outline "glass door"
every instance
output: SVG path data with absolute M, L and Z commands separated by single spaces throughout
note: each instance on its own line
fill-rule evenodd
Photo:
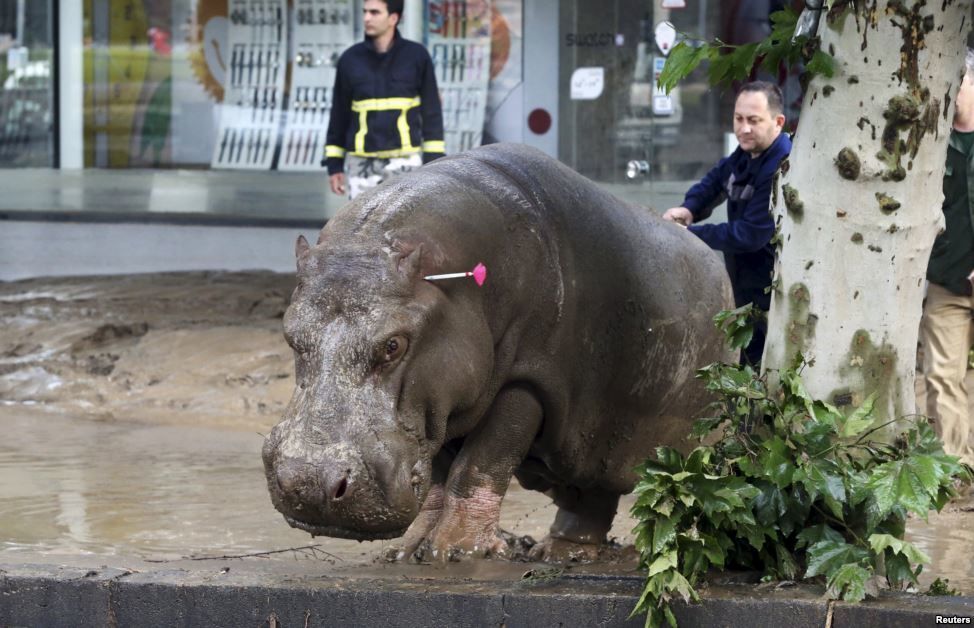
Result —
M 54 167 L 53 37 L 51 0 L 0 0 L 0 167 Z
M 724 132 L 730 130 L 731 113 L 719 90 L 709 88 L 701 69 L 667 96 L 655 88 L 655 81 L 679 32 L 707 37 L 717 34 L 724 3 L 695 0 L 678 1 L 614 0 L 572 0 L 561 3 L 559 52 L 560 56 L 559 159 L 626 200 L 661 211 L 680 203 L 686 190 L 724 154 Z

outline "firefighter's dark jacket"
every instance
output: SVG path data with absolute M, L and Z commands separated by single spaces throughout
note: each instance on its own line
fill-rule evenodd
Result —
M 424 163 L 444 155 L 445 150 L 442 112 L 433 63 L 426 49 L 418 43 L 402 38 L 397 28 L 391 48 L 383 54 L 377 52 L 371 39 L 355 44 L 343 53 L 338 62 L 325 154 L 329 174 L 342 173 L 346 152 L 357 156 L 391 158 L 422 152 Z

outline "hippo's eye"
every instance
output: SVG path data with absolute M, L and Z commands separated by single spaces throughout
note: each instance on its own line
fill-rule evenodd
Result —
M 403 336 L 396 335 L 389 338 L 385 341 L 380 362 L 387 364 L 394 362 L 404 354 L 408 346 L 408 340 Z

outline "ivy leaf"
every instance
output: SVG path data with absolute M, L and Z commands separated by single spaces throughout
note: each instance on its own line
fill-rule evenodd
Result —
M 676 569 L 678 560 L 677 555 L 677 550 L 675 547 L 661 555 L 648 567 L 648 577 L 651 577 L 669 569 Z
M 678 451 L 672 448 L 660 446 L 656 450 L 658 465 L 661 469 L 671 474 L 679 472 L 683 470 L 683 457 Z
M 828 541 L 834 543 L 840 543 L 844 542 L 844 537 L 838 532 L 826 524 L 818 524 L 804 529 L 798 536 L 798 542 L 795 547 L 810 547 L 824 541 Z
M 806 389 L 799 374 L 795 371 L 790 370 L 781 374 L 781 385 L 783 390 L 786 394 L 786 404 L 797 404 L 810 418 L 815 416 L 813 401 Z
M 698 419 L 694 422 L 691 432 L 691 437 L 697 439 L 704 438 L 712 432 L 724 421 L 724 417 L 710 417 Z
M 882 520 L 898 504 L 926 520 L 930 508 L 940 489 L 940 483 L 948 478 L 934 456 L 920 454 L 901 460 L 887 462 L 877 466 L 873 471 L 866 486 L 873 492 L 876 521 Z
M 758 54 L 764 57 L 761 64 L 763 68 L 776 75 L 781 63 L 795 61 L 799 58 L 801 47 L 804 42 L 804 37 L 792 42 L 793 36 L 799 15 L 789 7 L 785 7 L 783 10 L 774 12 L 769 16 L 772 23 L 772 33 L 759 44 Z
M 684 567 L 683 572 L 688 574 L 705 572 L 709 567 L 710 563 L 704 549 L 703 541 L 699 540 L 685 540 L 680 549 Z
M 813 404 L 813 418 L 820 423 L 833 426 L 837 425 L 842 418 L 842 413 L 834 406 L 826 402 L 817 399 Z
M 652 545 L 651 550 L 653 554 L 659 554 L 675 540 L 676 536 L 676 523 L 670 518 L 658 518 L 655 522 Z
M 841 472 L 834 464 L 826 460 L 816 459 L 804 466 L 804 484 L 812 496 L 820 495 L 834 516 L 841 520 L 844 519 L 843 505 L 846 501 L 846 491 Z
M 910 562 L 905 555 L 888 553 L 884 557 L 886 576 L 887 580 L 892 587 L 901 587 L 903 583 L 910 582 L 915 584 L 919 568 L 915 572 L 911 567 Z
M 699 474 L 705 472 L 709 467 L 710 460 L 713 453 L 713 449 L 709 447 L 697 447 L 689 455 L 686 460 L 684 467 L 687 472 Z
M 815 51 L 806 66 L 807 71 L 817 75 L 823 75 L 829 78 L 833 77 L 835 70 L 835 60 L 828 54 L 819 49 Z
M 796 578 L 799 571 L 799 567 L 793 555 L 782 544 L 776 544 L 775 548 L 777 560 L 777 569 L 780 576 L 785 579 L 792 580 Z
M 888 548 L 893 555 L 903 555 L 910 563 L 930 563 L 930 558 L 911 543 L 897 538 L 889 534 L 873 534 L 868 537 L 869 544 L 874 553 L 879 554 Z
M 791 437 L 797 442 L 801 444 L 803 452 L 810 457 L 818 457 L 823 455 L 832 448 L 835 443 L 835 439 L 838 434 L 836 425 L 815 420 L 810 420 L 803 423 L 802 426 L 804 433 Z
M 713 57 L 710 64 L 708 79 L 711 84 L 719 84 L 726 81 L 739 81 L 749 76 L 754 64 L 759 44 L 755 42 L 737 47 L 725 54 Z M 753 333 L 753 327 L 750 332 Z
M 695 47 L 685 40 L 675 45 L 670 51 L 658 80 L 658 86 L 668 94 L 680 81 L 687 76 L 705 59 L 716 53 L 714 47 L 709 44 L 705 44 Z
M 854 545 L 849 544 L 844 541 L 838 541 L 831 539 L 824 539 L 810 546 L 807 553 L 809 557 L 808 566 L 804 577 L 809 578 L 819 575 L 825 575 L 833 572 L 844 565 L 852 564 L 856 565 L 868 561 L 869 555 L 867 551 Z
M 725 535 L 704 535 L 701 537 L 704 542 L 704 553 L 714 566 L 723 568 L 725 564 L 727 553 L 734 543 Z
M 718 328 L 724 333 L 726 341 L 732 350 L 742 349 L 749 344 L 753 336 L 755 322 L 764 316 L 760 310 L 755 309 L 752 303 L 747 304 L 732 310 L 724 310 L 715 315 L 714 321 Z M 732 58 L 721 63 L 734 63 Z M 727 55 L 724 57 L 733 57 L 733 55 Z M 716 59 L 713 63 L 719 63 Z
M 842 427 L 841 436 L 847 438 L 856 436 L 864 431 L 874 423 L 874 419 L 872 415 L 877 394 L 874 392 L 868 396 L 864 402 L 847 418 Z
M 743 524 L 736 527 L 737 531 L 743 534 L 753 548 L 759 551 L 762 549 L 767 538 L 776 536 L 770 527 L 755 525 Z
M 759 460 L 765 474 L 778 488 L 783 488 L 792 482 L 792 478 L 796 468 L 792 461 L 784 441 L 777 435 L 765 441 L 761 446 L 766 450 L 760 454 Z
M 866 593 L 866 582 L 871 576 L 870 571 L 857 564 L 844 564 L 831 573 L 827 580 L 828 592 L 829 597 L 835 599 L 840 597 L 846 602 L 858 602 L 864 600 Z
M 778 487 L 770 483 L 762 483 L 760 493 L 754 500 L 754 511 L 758 522 L 764 525 L 770 525 L 781 520 L 787 511 L 786 497 Z M 789 535 L 791 531 L 782 527 L 782 531 L 785 535 Z
M 699 597 L 688 580 L 681 574 L 674 570 L 661 575 L 666 576 L 665 586 L 668 590 L 679 594 L 687 604 L 693 601 L 699 601 Z

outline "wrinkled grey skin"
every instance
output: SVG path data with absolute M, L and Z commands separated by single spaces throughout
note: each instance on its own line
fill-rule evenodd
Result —
M 285 336 L 295 352 L 297 386 L 283 419 L 265 440 L 263 458 L 272 501 L 291 525 L 315 534 L 357 539 L 404 538 L 400 558 L 431 550 L 433 556 L 505 554 L 505 545 L 496 537 L 500 503 L 513 474 L 525 487 L 548 492 L 560 507 L 549 537 L 536 548 L 536 556 L 556 560 L 602 543 L 614 517 L 619 495 L 633 490 L 635 466 L 662 444 L 685 449 L 689 425 L 708 401 L 694 369 L 728 356 L 711 321 L 717 311 L 731 307 L 732 299 L 723 264 L 710 249 L 680 226 L 665 222 L 600 190 L 596 185 L 533 148 L 497 144 L 438 161 L 356 198 L 325 226 L 313 248 L 301 237 L 297 246 L 298 285 L 284 319 Z M 483 288 L 470 279 L 425 282 L 424 275 L 469 270 L 482 260 L 489 272 Z

